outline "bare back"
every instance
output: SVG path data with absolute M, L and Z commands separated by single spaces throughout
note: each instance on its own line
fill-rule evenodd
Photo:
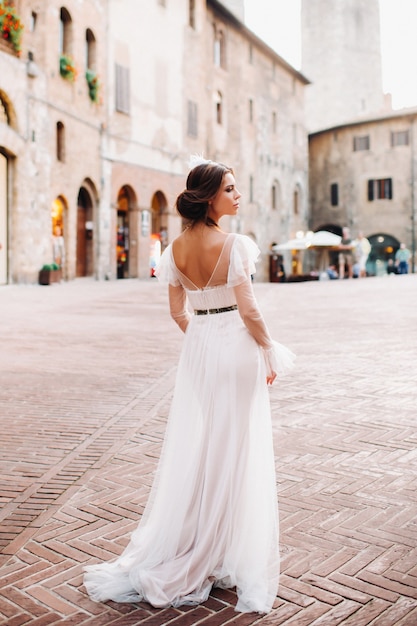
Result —
M 217 229 L 205 226 L 190 228 L 183 232 L 172 244 L 172 251 L 175 264 L 178 269 L 196 288 L 202 289 L 208 286 L 214 286 L 227 283 L 228 255 L 226 255 L 225 262 L 219 263 L 224 260 L 222 252 L 226 252 L 225 245 L 229 235 Z

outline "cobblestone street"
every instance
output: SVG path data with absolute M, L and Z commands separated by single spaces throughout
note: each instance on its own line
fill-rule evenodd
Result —
M 417 274 L 352 280 L 282 284 L 254 283 L 257 298 L 274 338 L 298 354 L 296 370 L 271 388 L 279 506 L 282 567 L 279 592 L 273 612 L 266 616 L 234 613 L 235 593 L 216 589 L 207 602 L 197 607 L 157 610 L 146 604 L 97 604 L 90 601 L 81 582 L 83 565 L 110 559 L 122 551 L 144 508 L 155 471 L 171 400 L 182 335 L 168 315 L 166 288 L 153 279 L 99 282 L 87 278 L 51 286 L 0 286 L 1 359 L 0 364 L 1 457 L 0 462 L 0 625 L 161 626 L 212 626 L 260 624 L 264 626 L 413 626 L 417 625 Z

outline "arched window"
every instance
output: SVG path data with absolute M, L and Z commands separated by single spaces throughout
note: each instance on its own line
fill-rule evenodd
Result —
M 274 211 L 277 207 L 277 192 L 276 185 L 274 184 L 271 189 L 271 207 Z
M 253 121 L 253 112 L 254 106 L 253 99 L 250 98 L 248 102 L 249 108 L 249 112 L 248 110 L 249 116 L 249 122 L 252 123 Z
M 63 162 L 65 161 L 65 128 L 63 123 L 59 121 L 56 126 L 56 152 L 57 160 Z
M 223 110 L 222 95 L 220 91 L 217 91 L 214 98 L 215 106 L 216 121 L 218 124 L 222 124 Z
M 61 6 L 60 15 L 60 21 L 59 44 L 59 53 L 69 55 L 72 53 L 72 20 L 68 10 Z
M 7 107 L 6 105 L 0 97 L 0 123 L 5 123 L 3 124 L 9 125 L 9 119 Z
M 223 30 L 218 30 L 214 25 L 214 39 L 213 56 L 214 64 L 218 67 L 225 68 L 225 38 Z
M 299 191 L 297 188 L 294 190 L 293 197 L 293 211 L 294 215 L 298 215 L 299 213 Z
M 195 0 L 189 0 L 189 25 L 191 28 L 195 28 L 196 24 L 195 21 Z
M 86 47 L 85 51 L 86 55 L 86 69 L 95 70 L 96 68 L 96 40 L 94 35 L 91 29 L 86 29 Z

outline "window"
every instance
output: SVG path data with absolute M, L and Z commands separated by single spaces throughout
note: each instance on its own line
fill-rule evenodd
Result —
M 330 187 L 331 205 L 332 206 L 338 206 L 338 185 L 337 183 L 333 183 Z
M 369 150 L 370 148 L 370 140 L 369 136 L 355 136 L 353 140 L 353 151 Z
M 225 47 L 224 34 L 222 30 L 217 30 L 216 26 L 214 26 L 214 41 L 213 56 L 214 64 L 218 67 L 225 68 Z
M 409 132 L 410 131 L 407 130 L 403 131 L 391 132 L 391 146 L 393 147 L 403 145 L 409 145 Z
M 274 184 L 271 189 L 271 207 L 272 209 L 276 209 L 277 207 L 277 192 L 276 185 Z
M 216 120 L 218 124 L 222 124 L 222 95 L 220 91 L 216 92 L 214 100 L 215 100 L 215 108 Z
M 379 199 L 393 199 L 393 189 L 392 178 L 387 178 L 385 179 L 372 179 L 368 180 L 368 201 L 373 201 Z
M 65 162 L 65 128 L 63 122 L 57 122 L 56 129 L 56 156 L 58 161 Z
M 253 177 L 251 174 L 249 181 L 249 202 L 251 202 L 252 204 L 254 197 L 254 182 Z
M 68 11 L 63 6 L 60 11 L 60 21 L 59 44 L 59 50 L 60 54 L 70 55 L 72 51 L 71 49 L 72 43 L 72 20 L 70 15 Z
M 294 215 L 298 215 L 299 213 L 299 194 L 298 189 L 295 189 L 293 195 L 293 211 Z
M 188 111 L 187 130 L 187 134 L 191 137 L 198 137 L 198 132 L 197 103 L 188 100 Z
M 36 27 L 37 19 L 37 13 L 33 11 L 31 13 L 29 25 L 29 30 L 30 32 L 34 32 Z
M 275 134 L 276 134 L 277 130 L 277 116 L 275 111 L 273 112 L 272 113 L 272 133 Z
M 249 63 L 252 64 L 253 64 L 253 47 L 250 43 L 249 45 Z
M 130 113 L 130 68 L 116 64 L 115 66 L 116 78 L 116 82 L 115 87 L 116 91 L 115 95 L 116 101 L 116 111 L 128 114 Z
M 189 0 L 189 26 L 194 29 L 196 25 L 195 20 L 195 0 Z
M 251 99 L 249 99 L 249 122 L 253 122 L 253 100 Z
M 86 57 L 86 69 L 96 70 L 96 42 L 95 37 L 93 33 L 90 29 L 86 29 L 86 47 L 85 51 Z

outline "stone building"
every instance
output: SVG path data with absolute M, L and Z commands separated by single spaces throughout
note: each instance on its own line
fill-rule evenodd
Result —
M 302 71 L 312 83 L 306 90 L 306 122 L 309 133 L 340 124 L 359 116 L 368 116 L 385 109 L 385 100 L 382 87 L 382 72 L 380 28 L 379 0 L 351 0 L 344 2 L 337 0 L 302 0 L 301 22 L 302 30 Z
M 24 26 L 21 56 L 17 56 L 13 47 L 5 42 L 0 52 L 0 199 L 1 243 L 0 282 L 35 282 L 41 265 L 53 262 L 53 233 L 60 229 L 65 239 L 65 253 L 60 260 L 67 278 L 93 274 L 98 264 L 98 243 L 93 234 L 93 214 L 99 210 L 101 193 L 101 132 L 104 119 L 103 107 L 91 99 L 85 74 L 87 69 L 101 77 L 105 77 L 105 50 L 106 16 L 103 3 L 87 0 L 81 3 L 71 0 L 63 7 L 58 2 L 20 1 L 15 2 L 16 12 Z
M 351 0 L 347 3 L 330 0 L 304 0 L 302 4 L 302 25 L 303 71 L 313 82 L 306 90 L 306 112 L 309 134 L 309 166 L 310 228 L 316 230 L 324 228 L 341 235 L 343 225 L 349 227 L 354 238 L 360 230 L 373 244 L 367 268 L 369 274 L 384 273 L 388 259 L 393 257 L 402 241 L 415 253 L 415 147 L 416 143 L 415 110 L 392 111 L 390 97 L 382 93 L 379 8 L 378 0 Z
M 304 118 L 304 90 L 307 80 L 245 27 L 238 17 L 217 0 L 196 0 L 171 4 L 162 0 L 123 0 L 52 0 L 46 3 L 35 0 L 15 0 L 15 9 L 25 26 L 20 57 L 9 44 L 0 50 L 0 282 L 36 282 L 40 266 L 53 260 L 57 247 L 66 279 L 89 275 L 98 278 L 147 277 L 162 247 L 180 232 L 182 225 L 174 210 L 175 197 L 184 185 L 189 154 L 203 152 L 205 156 L 233 165 L 243 196 L 239 218 L 224 227 L 253 236 L 264 254 L 258 278 L 267 279 L 270 243 L 290 236 L 296 229 L 305 228 L 308 217 L 308 149 Z M 234 8 L 239 16 L 239 2 Z
M 349 226 L 354 236 L 361 230 L 373 245 L 367 269 L 370 274 L 384 273 L 388 259 L 393 257 L 401 242 L 405 242 L 408 247 L 415 250 L 416 190 L 417 160 L 417 108 L 394 111 L 387 115 L 331 128 L 310 135 L 310 185 L 311 229 L 316 230 L 326 229 L 340 234 L 343 226 Z

